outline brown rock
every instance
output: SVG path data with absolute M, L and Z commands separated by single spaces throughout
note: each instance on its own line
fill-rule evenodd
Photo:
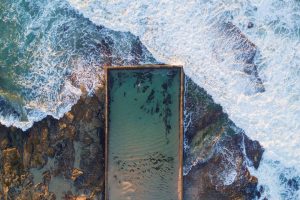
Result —
M 48 169 L 47 171 L 43 172 L 42 177 L 43 175 L 43 181 L 45 185 L 46 183 L 49 184 L 51 180 L 51 173 Z M 47 189 L 48 191 L 48 186 Z
M 74 126 L 72 125 L 67 125 L 66 128 L 65 128 L 61 131 L 60 132 L 62 138 L 67 138 L 74 139 L 76 132 L 76 130 Z
M 44 159 L 43 154 L 42 154 L 38 152 L 36 154 L 32 155 L 31 163 L 31 167 L 36 167 L 38 168 L 45 165 L 46 164 L 46 160 Z
M 63 122 L 59 122 L 59 130 L 62 130 L 66 128 L 67 126 L 67 124 Z
M 74 168 L 72 172 L 71 180 L 72 179 L 74 182 L 79 176 L 83 175 L 83 172 L 80 170 L 76 168 Z
M 8 148 L 2 151 L 2 162 L 0 163 L 3 167 L 2 173 L 0 175 L 0 180 L 2 183 L 2 188 L 5 198 L 7 198 L 10 188 L 15 186 L 19 186 L 22 182 L 24 178 L 22 175 L 25 173 L 24 170 L 21 160 L 21 158 L 17 148 L 13 147 L 14 148 Z
M 47 127 L 43 127 L 41 131 L 41 142 L 42 144 L 46 144 L 48 141 L 48 131 Z
M 93 114 L 92 110 L 88 109 L 87 109 L 84 116 L 84 120 L 87 122 L 90 122 L 93 116 Z
M 74 119 L 74 115 L 70 112 L 67 112 L 65 115 L 65 116 L 69 123 L 72 123 Z
M 15 169 L 13 168 L 18 167 L 19 163 L 20 156 L 18 151 L 17 148 L 13 147 L 14 148 L 8 148 L 4 150 L 3 151 L 3 161 L 4 165 L 6 165 L 8 166 L 6 167 L 10 169 L 6 169 L 4 167 L 4 173 L 5 171 L 9 172 L 11 168 L 12 169 Z
M 23 158 L 23 164 L 25 168 L 28 168 L 30 166 L 30 162 L 32 150 L 32 145 L 30 143 L 26 142 L 24 145 Z
M 105 83 L 106 85 L 104 78 L 103 78 L 100 85 L 95 89 L 95 94 L 97 97 L 99 102 L 100 101 L 105 102 Z
M 82 94 L 80 98 L 83 100 L 85 100 L 87 98 L 88 94 L 88 93 L 85 86 L 82 84 L 80 85 L 80 89 L 82 93 Z
M 50 146 L 47 150 L 47 155 L 52 158 L 53 158 L 55 154 L 55 150 L 51 147 Z
M 8 139 L 6 138 L 5 138 L 1 141 L 0 142 L 0 149 L 4 149 L 7 148 L 7 147 L 9 143 Z
M 78 196 L 74 199 L 77 200 L 86 200 L 89 199 L 85 196 Z
M 67 200 L 89 200 L 90 198 L 84 195 L 75 196 L 71 194 L 70 195 L 66 195 L 65 198 Z

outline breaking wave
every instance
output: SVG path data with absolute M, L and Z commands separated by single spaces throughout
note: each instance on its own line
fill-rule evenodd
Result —
M 79 98 L 83 87 L 90 95 L 101 81 L 104 65 L 124 65 L 155 61 L 150 54 L 139 42 L 138 38 L 129 33 L 124 33 L 110 30 L 102 26 L 97 26 L 77 12 L 65 1 L 56 0 L 52 1 L 44 0 L 33 1 L 21 0 L 0 0 L 0 68 L 0 123 L 9 126 L 15 126 L 27 130 L 33 123 L 42 119 L 48 115 L 59 118 L 73 106 Z
M 260 168 L 251 172 L 259 177 L 260 184 L 264 186 L 265 190 L 263 197 L 274 199 L 299 199 L 300 134 L 299 136 L 300 99 L 300 2 L 295 0 L 271 0 L 261 1 L 257 0 L 241 1 L 226 0 L 170 1 L 131 1 L 69 0 L 70 4 L 86 17 L 96 24 L 120 31 L 129 31 L 140 38 L 143 44 L 149 49 L 156 59 L 171 64 L 182 64 L 187 75 L 211 94 L 216 102 L 220 103 L 231 119 L 253 139 L 260 141 L 266 150 Z M 288 185 L 292 180 L 293 186 Z M 292 193 L 291 187 L 295 187 Z

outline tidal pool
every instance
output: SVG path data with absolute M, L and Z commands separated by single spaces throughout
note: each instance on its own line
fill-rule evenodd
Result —
M 168 66 L 158 66 L 154 67 L 139 67 L 107 68 L 107 109 L 106 116 L 107 120 L 106 137 L 106 200 L 151 200 L 155 199 L 162 200 L 182 200 L 182 194 L 182 109 L 183 73 L 181 67 Z

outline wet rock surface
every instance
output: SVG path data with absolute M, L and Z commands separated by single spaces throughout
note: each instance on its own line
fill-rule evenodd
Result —
M 25 132 L 15 128 L 0 127 L 0 199 L 50 199 L 101 199 L 104 185 L 104 156 L 103 145 L 104 140 L 103 136 L 104 88 L 98 88 L 97 95 L 91 96 L 82 96 L 78 103 L 64 117 L 59 120 L 48 117 L 40 122 L 34 124 L 32 128 Z
M 201 199 L 254 199 L 260 195 L 257 187 L 258 179 L 250 174 L 248 167 L 251 166 L 258 168 L 264 150 L 257 141 L 250 140 L 241 129 L 235 126 L 235 125 L 222 110 L 221 106 L 214 103 L 211 97 L 201 88 L 187 78 L 186 80 L 185 107 L 185 140 L 186 147 L 184 154 L 185 172 L 190 170 L 184 178 L 184 199 L 194 200 Z
M 241 133 L 242 134 L 236 134 L 232 136 L 226 136 L 218 142 L 212 155 L 206 162 L 200 162 L 192 168 L 189 174 L 185 178 L 185 199 L 216 199 L 216 195 L 220 196 L 217 199 L 254 199 L 260 195 L 257 186 L 258 181 L 257 178 L 251 175 L 248 169 L 246 159 L 241 149 L 240 144 L 243 144 L 243 137 L 247 137 Z

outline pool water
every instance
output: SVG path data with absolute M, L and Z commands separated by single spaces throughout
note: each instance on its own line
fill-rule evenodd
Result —
M 122 200 L 126 199 L 137 200 L 151 200 L 155 199 L 164 200 L 170 200 L 181 199 L 181 186 L 182 160 L 180 159 L 182 147 L 181 127 L 181 88 L 182 82 L 181 77 L 182 69 L 178 67 L 154 68 L 131 68 L 109 68 L 107 71 L 108 124 L 107 133 L 107 168 L 106 199 L 115 200 Z

